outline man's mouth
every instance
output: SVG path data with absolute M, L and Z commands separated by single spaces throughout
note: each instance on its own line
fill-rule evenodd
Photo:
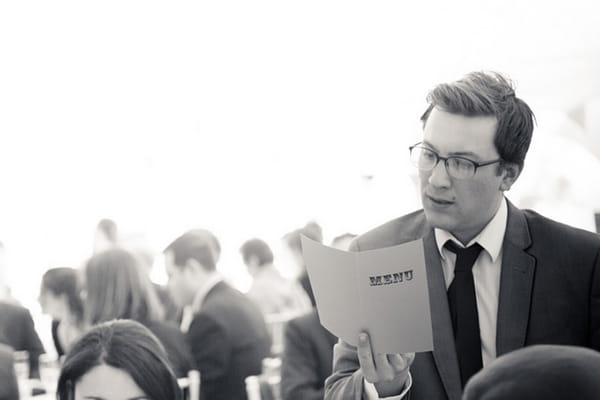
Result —
M 437 205 L 444 206 L 450 205 L 454 203 L 453 201 L 447 200 L 440 198 L 436 198 L 431 196 L 427 196 L 431 201 L 432 203 Z

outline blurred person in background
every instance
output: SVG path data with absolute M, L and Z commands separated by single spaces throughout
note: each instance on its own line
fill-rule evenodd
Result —
M 19 400 L 19 391 L 17 378 L 15 372 L 15 368 L 12 348 L 6 345 L 0 344 L 0 400 Z
M 306 292 L 310 299 L 313 307 L 316 305 L 313 292 L 305 265 L 302 251 L 301 238 L 301 234 L 317 242 L 322 243 L 323 239 L 322 229 L 319 224 L 313 221 L 307 223 L 304 227 L 295 230 L 284 235 L 283 239 L 299 271 L 298 280 L 299 282 Z
M 44 348 L 35 329 L 34 323 L 31 314 L 28 309 L 16 304 L 0 301 L 0 342 L 9 346 L 15 351 L 27 351 L 29 358 L 29 379 L 40 379 L 39 362 L 39 356 L 45 352 Z
M 121 247 L 131 252 L 138 257 L 142 269 L 150 279 L 155 260 L 155 253 L 147 243 L 144 234 L 134 233 L 136 234 L 129 234 L 121 235 L 120 242 Z M 161 285 L 151 281 L 152 286 L 156 292 L 164 310 L 164 320 L 179 325 L 181 321 L 182 311 L 175 303 L 171 297 L 166 285 Z
M 8 302 L 15 304 L 20 304 L 12 295 L 10 286 L 8 282 L 7 271 L 7 267 L 6 250 L 3 243 L 0 241 L 0 301 Z
M 344 234 L 337 236 L 332 240 L 331 245 L 333 247 L 342 250 L 348 250 L 351 242 L 357 236 L 356 234 L 348 233 L 344 233 Z
M 332 334 L 321 325 L 316 308 L 307 314 L 294 318 L 287 322 L 284 329 L 284 343 L 281 370 L 281 391 L 283 400 L 323 400 L 325 380 L 332 372 L 333 348 L 338 338 Z
M 43 313 L 50 315 L 52 318 L 52 337 L 58 356 L 62 356 L 67 352 L 71 345 L 85 330 L 83 318 L 83 303 L 81 299 L 81 295 L 80 280 L 78 271 L 72 268 L 53 268 L 45 272 L 42 279 L 39 297 L 38 299 Z
M 115 246 L 118 244 L 118 228 L 116 222 L 111 219 L 106 218 L 99 221 L 97 225 L 94 233 L 93 252 L 94 254 L 105 250 Z
M 93 327 L 75 343 L 72 349 L 67 355 L 61 369 L 57 387 L 57 400 L 68 400 L 99 399 L 106 400 L 126 399 L 153 400 L 180 400 L 182 395 L 175 376 L 168 361 L 164 348 L 154 334 L 141 324 L 130 320 L 118 320 L 103 323 Z
M 284 348 L 281 371 L 281 391 L 283 400 L 322 400 L 324 395 L 324 388 L 325 380 L 332 372 L 333 347 L 337 341 L 336 337 L 321 325 L 316 307 L 308 314 L 291 319 L 286 325 L 284 331 Z M 334 238 L 331 245 L 341 250 L 347 250 L 350 242 L 356 235 L 345 233 Z
M 5 280 L 6 264 L 6 255 L 4 246 L 0 241 L 0 343 L 8 346 L 14 351 L 27 351 L 29 360 L 28 364 L 28 374 L 31 379 L 40 379 L 39 362 L 39 356 L 45 352 L 43 345 L 35 329 L 34 323 L 30 311 L 26 308 L 22 306 L 14 299 L 10 293 L 10 288 L 8 284 Z
M 90 326 L 115 319 L 130 319 L 140 322 L 156 335 L 164 347 L 177 377 L 187 376 L 188 371 L 193 369 L 193 361 L 190 356 L 190 351 L 184 336 L 176 326 L 163 320 L 164 311 L 145 271 L 143 271 L 138 258 L 130 252 L 120 248 L 113 248 L 94 255 L 86 264 L 84 270 L 84 286 L 85 290 L 84 311 L 86 321 Z
M 600 396 L 600 353 L 594 350 L 573 346 L 551 345 L 536 345 L 514 351 L 500 357 L 480 371 L 469 380 L 463 395 L 463 400 L 561 400 L 566 399 L 589 400 L 597 400 Z
M 166 272 L 169 278 L 168 286 L 176 303 L 185 309 L 181 327 L 186 334 L 196 366 L 201 375 L 201 399 L 206 400 L 226 399 L 231 400 L 246 400 L 246 392 L 244 379 L 250 375 L 257 375 L 261 373 L 263 357 L 268 357 L 271 343 L 262 313 L 257 306 L 244 295 L 225 282 L 216 267 L 218 256 L 217 250 L 218 239 L 208 230 L 197 229 L 188 232 L 174 240 L 164 251 Z
M 253 280 L 251 288 L 247 293 L 247 296 L 256 303 L 265 315 L 286 313 L 289 314 L 304 314 L 312 309 L 310 300 L 303 288 L 296 282 L 285 279 L 273 264 L 274 258 L 271 250 L 267 243 L 260 239 L 253 238 L 247 241 L 241 246 L 240 251 L 244 262 Z

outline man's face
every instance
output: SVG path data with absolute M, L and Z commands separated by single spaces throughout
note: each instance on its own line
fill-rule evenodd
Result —
M 170 251 L 165 252 L 165 267 L 168 278 L 168 289 L 172 298 L 177 305 L 183 307 L 191 304 L 196 293 L 192 284 L 194 280 L 189 268 L 184 266 L 177 266 L 174 261 L 174 254 Z
M 441 160 L 432 171 L 419 171 L 422 202 L 427 219 L 432 226 L 449 231 L 465 244 L 479 233 L 491 219 L 496 211 L 503 196 L 501 188 L 506 172 L 498 175 L 498 163 L 477 168 L 475 175 L 469 179 L 460 180 L 449 176 L 443 160 Z M 468 117 L 449 113 L 433 108 L 424 129 L 423 145 L 438 153 L 442 158 L 453 155 L 468 158 L 479 163 L 498 159 L 499 155 L 493 142 L 497 124 L 496 117 Z

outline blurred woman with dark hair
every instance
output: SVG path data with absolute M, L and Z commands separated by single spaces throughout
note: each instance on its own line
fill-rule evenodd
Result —
M 62 367 L 57 386 L 57 400 L 102 399 L 181 400 L 181 392 L 167 358 L 164 348 L 155 336 L 144 326 L 134 321 L 118 320 L 100 324 L 94 327 L 77 341 L 67 355 Z
M 153 332 L 164 346 L 175 373 L 177 377 L 184 377 L 192 367 L 192 361 L 189 348 L 182 332 L 175 326 L 164 321 L 162 306 L 147 274 L 143 272 L 138 259 L 133 253 L 119 248 L 112 248 L 93 256 L 87 263 L 84 270 L 85 290 L 84 312 L 86 321 L 91 325 L 115 319 L 130 319 L 140 322 Z
M 49 270 L 44 274 L 42 279 L 39 297 L 39 301 L 43 312 L 50 315 L 53 319 L 52 328 L 52 335 L 55 347 L 59 356 L 64 355 L 71 345 L 84 331 L 83 322 L 83 304 L 80 296 L 81 292 L 78 280 L 78 273 L 75 269 L 69 268 L 55 268 Z

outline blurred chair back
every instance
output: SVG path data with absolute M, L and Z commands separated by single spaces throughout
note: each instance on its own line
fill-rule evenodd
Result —
M 281 359 L 276 357 L 262 359 L 262 364 L 263 366 L 261 375 L 256 375 L 248 376 L 245 380 L 247 396 L 248 400 L 281 400 L 280 381 L 281 383 Z
M 178 381 L 179 386 L 182 390 L 184 400 L 200 400 L 200 384 L 201 386 L 200 372 L 197 370 L 190 370 L 187 377 L 179 378 Z
M 299 312 L 287 312 L 285 313 L 265 314 L 265 321 L 272 341 L 271 350 L 271 354 L 273 357 L 277 357 L 281 356 L 283 352 L 284 332 L 285 324 L 290 320 L 298 316 Z

